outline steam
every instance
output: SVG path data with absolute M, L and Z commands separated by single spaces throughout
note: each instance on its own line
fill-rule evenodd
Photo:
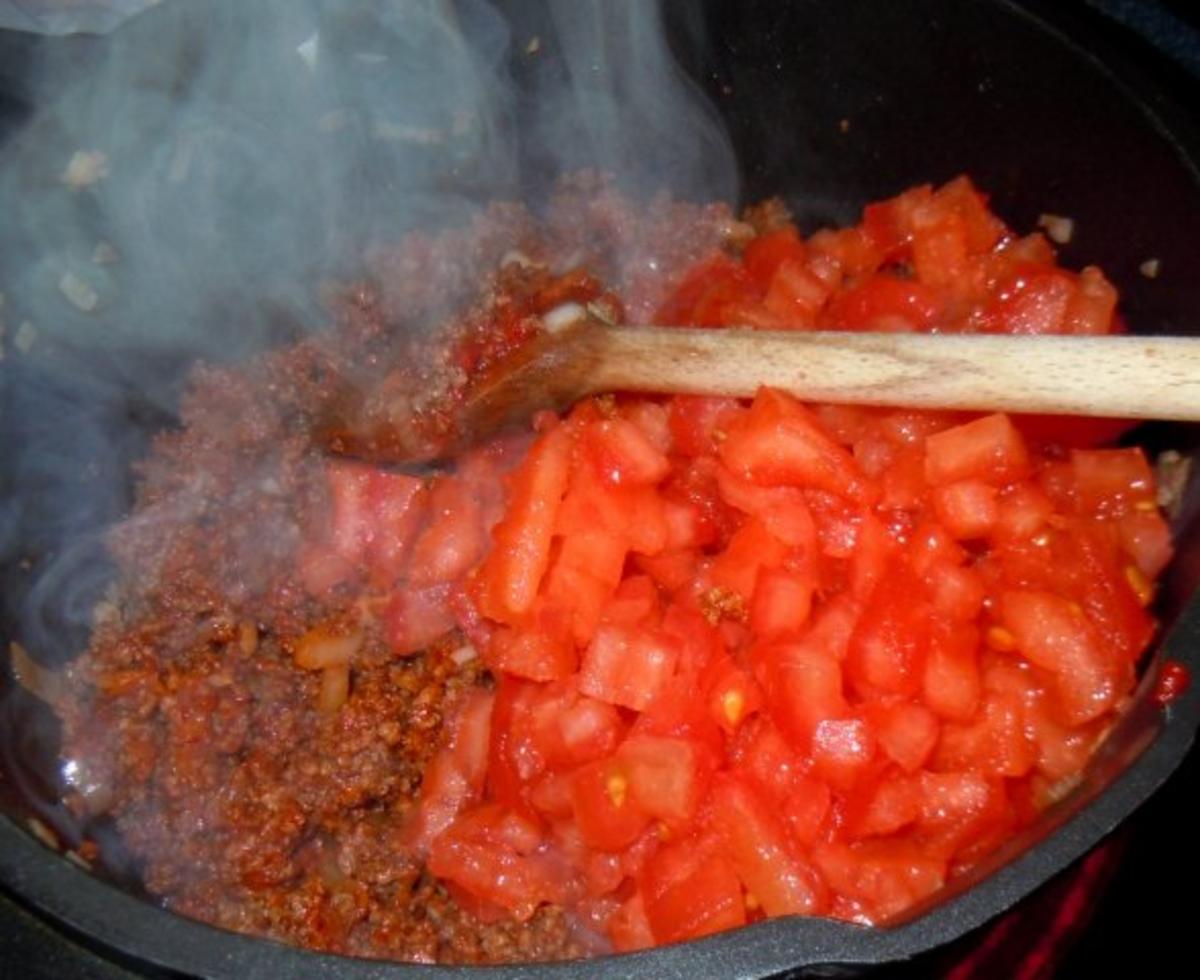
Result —
M 410 231 L 461 226 L 491 201 L 542 201 L 557 176 L 584 166 L 612 172 L 620 189 L 642 199 L 662 190 L 695 201 L 734 199 L 733 153 L 714 114 L 672 60 L 657 5 L 636 0 L 557 0 L 513 5 L 512 15 L 483 0 L 165 0 L 105 37 L 44 42 L 29 86 L 36 111 L 0 148 L 0 317 L 6 326 L 6 388 L 1 397 L 0 539 L 6 624 L 14 623 L 33 657 L 59 664 L 82 649 L 92 607 L 109 576 L 98 544 L 103 527 L 122 517 L 130 500 L 129 463 L 145 452 L 148 433 L 172 422 L 185 369 L 196 359 L 232 361 L 326 325 L 321 285 L 357 273 L 363 253 Z

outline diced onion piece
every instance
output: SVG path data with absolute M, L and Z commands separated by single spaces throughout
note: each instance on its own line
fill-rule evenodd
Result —
M 1048 237 L 1057 244 L 1064 245 L 1069 243 L 1073 237 L 1074 227 L 1074 222 L 1071 218 L 1044 212 L 1038 219 L 1038 226 L 1044 228 Z
M 340 635 L 332 633 L 326 626 L 320 626 L 306 632 L 296 644 L 294 650 L 294 658 L 297 665 L 304 669 L 316 670 L 348 665 L 362 643 L 362 632 L 358 630 Z
M 334 714 L 343 706 L 347 699 L 349 691 L 350 670 L 348 665 L 342 664 L 328 666 L 323 669 L 320 681 L 320 688 L 318 698 L 318 710 L 325 714 Z
M 556 307 L 542 316 L 543 327 L 550 333 L 558 333 L 582 319 L 586 314 L 584 307 L 574 302 L 567 302 Z
M 472 661 L 478 657 L 478 651 L 472 646 L 468 644 L 455 650 L 449 655 L 451 660 L 456 664 L 460 666 L 464 665 Z

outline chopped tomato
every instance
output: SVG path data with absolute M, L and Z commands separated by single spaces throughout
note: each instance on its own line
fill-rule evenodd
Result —
M 657 942 L 666 943 L 699 937 L 743 925 L 747 919 L 742 885 L 726 858 L 710 846 L 690 841 L 682 841 L 659 850 L 646 867 L 642 891 L 648 923 Z
M 580 677 L 580 690 L 600 700 L 636 710 L 644 710 L 669 682 L 679 655 L 678 642 L 660 630 L 647 630 L 616 625 L 604 625 L 599 628 L 583 656 Z
M 549 563 L 551 538 L 558 509 L 566 488 L 571 449 L 570 435 L 563 426 L 542 435 L 514 475 L 506 516 L 493 530 L 493 549 L 480 570 L 480 606 L 485 615 L 501 622 L 515 623 L 532 608 L 542 579 Z
M 1021 479 L 1028 474 L 1029 467 L 1027 451 L 1019 433 L 1007 416 L 996 413 L 930 436 L 926 441 L 925 476 L 933 486 L 940 486 L 960 480 L 977 479 L 999 486 Z
M 716 825 L 736 873 L 747 889 L 769 915 L 818 914 L 824 910 L 827 897 L 823 881 L 789 840 L 785 824 L 778 820 L 750 783 L 732 776 L 723 779 L 714 786 L 712 800 Z
M 868 492 L 851 455 L 826 435 L 812 416 L 803 406 L 786 395 L 769 389 L 762 389 L 754 401 L 749 414 L 735 424 L 720 448 L 721 460 L 735 472 L 765 486 L 795 485 L 828 491 L 858 502 L 866 499 Z
M 1153 636 L 1154 581 L 1171 557 L 1170 529 L 1157 507 L 1153 471 L 1141 450 L 1106 446 L 1126 423 L 807 404 L 765 387 L 751 400 L 696 396 L 594 398 L 536 421 L 537 437 L 475 452 L 452 472 L 421 480 L 351 463 L 331 466 L 328 521 L 304 548 L 299 578 L 314 595 L 333 600 L 356 584 L 369 591 L 356 605 L 364 657 L 378 629 L 398 656 L 417 652 L 458 624 L 492 675 L 495 688 L 466 695 L 426 768 L 404 837 L 463 906 L 490 920 L 529 917 L 540 903 L 560 903 L 621 951 L 695 938 L 769 915 L 816 914 L 876 923 L 896 917 L 1010 839 L 1082 771 L 1133 689 L 1136 665 Z M 1098 270 L 1062 271 L 1042 236 L 1012 237 L 966 179 L 870 205 L 859 226 L 805 237 L 778 215 L 738 253 L 711 255 L 684 273 L 659 311 L 660 323 L 757 328 L 1112 333 L 1120 328 L 1113 289 Z M 563 288 L 596 292 L 600 285 L 577 272 Z M 334 665 L 343 698 L 350 667 L 340 649 Z M 1164 671 L 1164 699 L 1184 683 Z

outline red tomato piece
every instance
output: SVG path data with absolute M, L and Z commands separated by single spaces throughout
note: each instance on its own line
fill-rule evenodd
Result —
M 714 453 L 730 424 L 746 411 L 737 400 L 730 398 L 679 395 L 671 399 L 668 409 L 668 423 L 675 451 L 691 457 Z
M 922 677 L 922 693 L 925 704 L 944 719 L 966 721 L 974 716 L 981 693 L 981 680 L 978 659 L 980 640 L 977 628 L 968 624 L 959 625 L 939 624 L 933 629 Z
M 783 804 L 783 815 L 787 822 L 789 832 L 799 844 L 810 847 L 820 838 L 832 806 L 832 794 L 827 784 L 815 778 L 801 775 L 795 778 Z
M 901 701 L 881 706 L 871 714 L 875 734 L 879 745 L 887 756 L 907 772 L 915 772 L 925 764 L 938 740 L 941 730 L 941 725 L 936 715 L 922 704 L 905 701 Z
M 408 563 L 409 551 L 414 548 L 414 538 L 426 518 L 428 495 L 421 480 L 407 475 L 376 470 L 370 473 L 367 487 L 370 528 L 366 533 L 368 556 L 374 578 L 386 589 L 402 575 Z M 483 543 L 475 537 L 482 535 L 482 528 L 471 526 L 469 514 L 463 513 L 461 522 L 456 520 L 453 526 L 465 528 L 460 534 L 466 541 L 461 546 L 469 551 L 464 561 L 443 578 L 410 579 L 416 586 L 430 585 L 456 577 L 481 556 Z M 335 538 L 340 536 L 336 526 L 340 519 L 353 524 L 354 517 L 343 514 L 335 517 Z M 351 506 L 344 499 L 341 506 Z M 334 466 L 350 465 L 339 463 Z
M 647 864 L 641 889 L 647 918 L 654 937 L 660 944 L 695 938 L 743 925 L 746 920 L 744 899 L 741 884 L 728 861 L 709 846 L 688 839 L 661 849 Z
M 939 486 L 961 480 L 977 479 L 999 486 L 1022 479 L 1029 474 L 1028 452 L 1020 435 L 1007 415 L 995 414 L 931 435 L 926 441 L 925 474 L 930 484 Z
M 852 797 L 851 805 L 847 807 L 845 826 L 848 836 L 855 839 L 893 834 L 915 822 L 922 813 L 922 791 L 919 779 L 910 775 L 893 773 L 879 782 L 869 784 L 864 791 Z
M 947 871 L 946 861 L 927 852 L 920 844 L 903 839 L 865 841 L 847 845 L 840 843 L 818 844 L 813 851 L 814 862 L 833 890 L 851 900 L 861 903 L 870 922 L 879 923 L 935 892 L 945 883 Z
M 806 248 L 794 225 L 789 224 L 756 237 L 747 245 L 743 255 L 743 264 L 752 281 L 762 290 L 766 291 L 780 265 L 788 261 L 803 262 L 806 258 Z
M 484 655 L 489 667 L 531 680 L 546 681 L 562 679 L 574 673 L 578 664 L 578 658 L 571 634 L 569 613 L 553 607 L 545 607 L 534 612 L 526 622 L 512 627 L 501 627 L 496 630 Z
M 943 526 L 958 540 L 978 539 L 987 536 L 993 529 L 998 519 L 997 491 L 995 487 L 979 479 L 967 479 L 939 486 L 932 491 L 932 501 L 935 514 Z
M 632 845 L 653 817 L 638 805 L 631 795 L 627 763 L 618 757 L 610 757 L 584 766 L 575 772 L 571 781 L 571 797 L 576 825 L 585 843 L 590 847 L 605 851 L 616 851 Z
M 1119 531 L 1122 548 L 1133 560 L 1134 564 L 1146 579 L 1152 580 L 1162 572 L 1171 559 L 1173 552 L 1170 529 L 1159 510 L 1139 509 L 1120 518 Z M 1147 581 L 1147 589 L 1152 588 Z
M 830 286 L 813 272 L 806 262 L 795 259 L 785 259 L 776 269 L 762 302 L 763 307 L 782 322 L 785 328 L 804 328 L 813 325 L 817 314 L 825 304 L 831 293 Z
M 841 717 L 849 710 L 843 691 L 841 667 L 837 659 L 822 651 L 812 641 L 798 644 L 770 644 L 756 649 L 754 656 L 765 676 L 764 684 L 771 713 L 779 726 L 801 745 L 807 745 L 818 725 L 824 721 Z
M 539 586 L 549 564 L 551 539 L 559 506 L 566 489 L 572 445 L 571 433 L 566 426 L 561 425 L 541 436 L 513 476 L 506 516 L 492 531 L 493 549 L 480 570 L 479 604 L 485 616 L 501 622 L 516 623 L 532 608 Z
M 669 683 L 679 656 L 678 641 L 661 631 L 605 625 L 599 628 L 583 656 L 579 682 L 581 691 L 600 700 L 636 710 L 644 710 Z
M 705 774 L 701 762 L 701 753 L 696 745 L 682 738 L 635 734 L 621 744 L 616 755 L 622 764 L 631 800 L 641 810 L 672 825 L 684 825 L 692 816 L 700 799 Z
M 713 562 L 710 572 L 712 583 L 737 594 L 747 601 L 753 598 L 761 570 L 779 567 L 788 555 L 788 548 L 770 533 L 757 519 L 752 519 L 734 534 L 727 548 Z
M 481 831 L 476 825 L 457 830 L 453 826 L 434 841 L 428 862 L 431 873 L 455 883 L 470 894 L 504 908 L 520 921 L 529 919 L 541 903 L 561 903 L 567 898 L 568 886 L 557 863 L 549 855 L 537 852 L 521 852 L 506 843 L 503 828 L 492 834 Z M 499 822 L 508 818 L 498 807 L 487 811 L 486 819 Z
M 1068 312 L 1077 291 L 1076 283 L 1071 275 L 1062 270 L 1033 265 L 1021 265 L 999 289 L 989 312 L 996 331 L 1014 334 L 1056 334 L 1066 332 Z
M 1017 648 L 1034 663 L 1055 673 L 1058 692 L 1067 716 L 1072 723 L 1086 722 L 1106 712 L 1125 688 L 1122 684 L 1123 672 L 1114 658 L 1105 655 L 1093 628 L 1080 608 L 1067 600 L 1047 592 L 1012 590 L 1000 595 L 999 611 L 1002 624 L 1014 636 Z
M 611 418 L 587 426 L 583 437 L 583 444 L 598 475 L 602 480 L 619 485 L 649 485 L 658 483 L 668 474 L 670 466 L 666 457 L 637 425 L 624 418 Z
M 849 452 L 829 438 L 820 428 L 816 420 L 801 404 L 785 394 L 768 389 L 761 389 L 755 399 L 749 414 L 733 426 L 720 448 L 721 459 L 731 470 L 765 486 L 792 485 L 829 491 L 856 502 L 865 502 L 870 494 Z
M 714 784 L 711 797 L 716 827 L 738 877 L 769 915 L 819 915 L 826 906 L 828 899 L 824 883 L 816 872 L 791 844 L 784 824 L 775 816 L 767 802 L 750 783 L 728 775 Z
M 929 588 L 933 607 L 936 612 L 947 619 L 957 622 L 972 622 L 977 618 L 987 596 L 986 587 L 981 574 L 972 567 L 939 562 L 930 568 L 924 578 Z
M 1077 281 L 1077 287 L 1067 306 L 1063 325 L 1066 333 L 1082 335 L 1101 335 L 1113 332 L 1113 321 L 1118 299 L 1116 290 L 1099 269 L 1089 265 L 1081 271 Z
M 1155 507 L 1155 483 L 1153 473 L 1141 449 L 1137 448 L 1114 449 L 1072 450 L 1070 458 L 1075 484 L 1075 495 L 1079 513 L 1089 516 L 1120 516 L 1131 510 Z
M 716 723 L 728 734 L 735 732 L 741 724 L 762 707 L 764 699 L 760 688 L 751 676 L 737 665 L 728 656 L 724 655 L 714 660 L 706 667 L 702 680 L 709 713 Z
M 807 622 L 810 613 L 815 582 L 811 572 L 797 572 L 787 568 L 761 568 L 758 574 L 750 611 L 750 627 L 756 635 L 768 639 L 776 638 L 784 634 L 799 632 Z
M 840 292 L 831 303 L 827 313 L 831 326 L 850 330 L 897 331 L 922 331 L 930 329 L 938 319 L 943 303 L 938 291 L 922 282 L 901 279 L 885 274 L 878 274 L 853 287 Z
M 864 616 L 850 638 L 846 660 L 847 678 L 862 697 L 886 694 L 910 696 L 920 688 L 925 660 L 930 644 L 930 607 L 924 599 L 921 584 L 904 566 L 892 566 L 871 594 L 869 615 Z
M 876 740 L 869 724 L 864 718 L 849 717 L 840 719 L 825 719 L 817 724 L 813 733 L 811 747 L 814 774 L 826 781 L 836 790 L 849 791 L 868 770 L 876 754 Z
M 652 947 L 656 941 L 646 912 L 642 893 L 638 891 L 626 900 L 612 916 L 608 923 L 607 931 L 615 952 L 631 952 Z

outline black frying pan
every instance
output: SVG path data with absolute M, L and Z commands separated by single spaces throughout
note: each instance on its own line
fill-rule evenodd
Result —
M 1120 287 L 1128 320 L 1139 333 L 1190 333 L 1200 326 L 1200 146 L 1184 108 L 1191 84 L 1182 74 L 1152 77 L 1127 43 L 1114 46 L 1104 26 L 1077 6 L 1011 4 L 1000 0 L 895 0 L 816 0 L 689 3 L 667 0 L 664 12 L 680 62 L 713 99 L 729 128 L 740 165 L 744 201 L 783 194 L 805 227 L 854 219 L 861 205 L 918 182 L 941 181 L 965 171 L 991 193 L 994 208 L 1018 229 L 1031 228 L 1039 212 L 1050 211 L 1075 217 L 1078 234 L 1062 255 L 1066 265 L 1101 264 Z M 1200 718 L 1200 687 L 1195 686 L 1165 713 L 1149 703 L 1149 680 L 1076 791 L 1020 840 L 894 927 L 867 930 L 825 920 L 777 920 L 696 942 L 629 957 L 488 973 L 497 976 L 764 976 L 795 969 L 813 972 L 901 961 L 961 937 L 1018 901 L 1090 849 L 1148 798 L 1189 752 Z M 35 703 L 9 703 L 1 720 L 6 763 L 0 785 L 0 883 L 19 900 L 140 970 L 227 977 L 316 975 L 351 978 L 409 975 L 409 968 L 325 957 L 225 933 L 173 916 L 52 854 L 24 829 L 31 812 L 54 824 L 53 740 L 22 738 Z M 86 486 L 89 464 L 121 467 L 143 450 L 147 433 L 168 421 L 141 396 L 104 377 L 107 363 L 75 350 L 81 381 L 67 390 L 12 351 L 0 366 L 0 496 L 31 461 L 26 448 L 49 429 L 67 431 L 99 416 L 128 415 L 129 435 L 115 460 L 80 460 L 79 483 Z M 28 623 L 29 571 L 64 542 L 118 516 L 123 500 L 103 498 L 68 523 L 49 485 L 39 501 L 0 524 L 4 582 L 0 639 L 55 636 L 55 623 Z M 1200 607 L 1189 598 L 1200 582 L 1200 491 L 1193 485 L 1178 528 L 1180 552 L 1166 579 L 1160 605 L 1167 638 L 1146 671 L 1151 681 L 1164 655 L 1200 669 Z M 37 44 L 25 38 L 0 35 L 0 138 L 28 112 L 21 67 Z M 548 36 L 540 3 L 513 4 L 514 37 Z M 1141 434 L 1151 445 L 1191 448 L 1196 433 L 1181 427 L 1150 427 Z M 56 642 L 34 652 L 49 662 L 68 657 L 81 641 L 64 627 Z M 517 78 L 557 71 L 552 47 L 536 65 L 517 65 Z M 167 391 L 187 365 L 166 357 L 159 367 Z M 47 42 L 75 46 L 82 66 L 104 40 Z M 1138 274 L 1138 264 L 1150 256 L 1160 259 L 1162 274 L 1152 281 Z M 0 283 L 6 267 L 29 256 L 0 255 Z M 455 971 L 420 970 L 430 978 Z

